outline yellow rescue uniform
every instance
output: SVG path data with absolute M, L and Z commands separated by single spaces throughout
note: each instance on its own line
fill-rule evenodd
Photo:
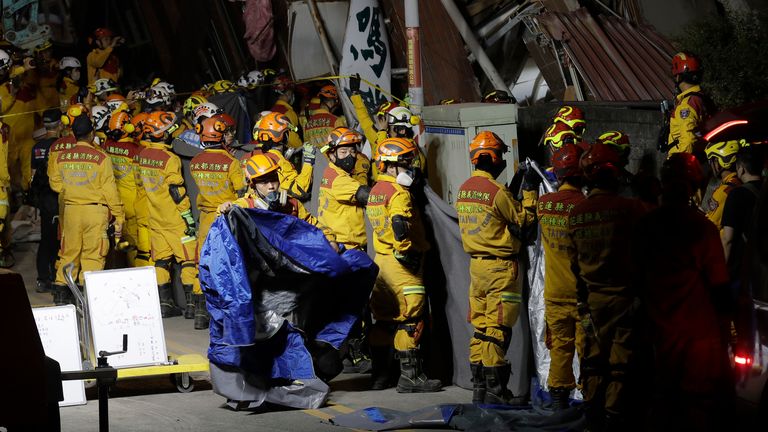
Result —
M 63 229 L 59 256 L 60 266 L 56 274 L 56 285 L 66 285 L 63 272 L 63 266 L 70 262 L 75 265 L 73 275 L 79 274 L 79 282 L 83 284 L 83 272 L 87 271 L 102 270 L 109 247 L 107 229 L 110 217 L 114 217 L 117 224 L 123 225 L 124 221 L 123 205 L 120 201 L 114 177 L 111 160 L 105 152 L 87 142 L 78 142 L 71 148 L 57 153 L 56 170 L 50 178 L 51 189 L 59 194 L 63 209 L 65 224 L 60 225 Z
M 35 125 L 35 111 L 37 107 L 36 92 L 34 87 L 28 83 L 23 84 L 14 97 L 10 96 L 10 84 L 6 83 L 0 91 L 0 97 L 5 110 L 7 101 L 11 101 L 9 108 L 4 114 L 9 116 L 4 118 L 4 122 L 10 127 L 10 137 L 8 162 L 12 183 L 21 189 L 27 191 L 31 180 L 31 155 L 35 142 L 32 136 Z
M 358 190 L 364 186 L 345 171 L 330 162 L 324 172 L 319 191 L 318 212 L 318 219 L 323 225 L 328 227 L 335 233 L 337 241 L 349 248 L 366 249 L 367 237 L 365 227 L 364 212 L 363 208 L 366 203 L 359 203 L 356 198 Z
M 255 154 L 264 154 L 274 161 L 280 168 L 278 172 L 280 188 L 286 190 L 290 196 L 294 197 L 302 201 L 306 201 L 310 198 L 313 175 L 313 165 L 306 162 L 303 163 L 301 171 L 299 173 L 292 163 L 285 158 L 278 150 L 272 149 L 265 153 L 257 149 L 241 158 L 243 166 L 249 158 Z
M 318 221 L 304 206 L 299 200 L 289 197 L 284 206 L 276 209 L 268 209 L 265 201 L 261 199 L 253 189 L 249 189 L 243 197 L 239 198 L 232 202 L 233 205 L 243 208 L 258 208 L 264 210 L 270 210 L 279 213 L 288 214 L 298 218 L 316 227 L 322 231 L 328 241 L 336 242 L 336 237 L 332 230 Z
M 125 224 L 123 228 L 123 239 L 133 246 L 137 246 L 138 240 L 138 226 L 136 214 L 136 204 L 137 192 L 134 161 L 140 152 L 141 148 L 132 138 L 122 138 L 117 141 L 109 140 L 104 144 L 104 149 L 110 157 L 113 165 L 115 179 L 120 197 L 124 205 L 125 215 Z M 135 266 L 135 253 L 128 253 L 128 261 L 130 266 Z
M 217 215 L 217 210 L 220 205 L 226 202 L 235 200 L 245 192 L 246 188 L 245 179 L 240 162 L 224 149 L 207 149 L 193 157 L 190 168 L 194 180 L 199 189 L 196 204 L 200 214 L 199 218 L 198 237 L 200 245 L 204 242 L 211 227 Z
M 736 173 L 729 173 L 722 181 L 720 185 L 714 190 L 707 204 L 706 213 L 707 218 L 716 225 L 722 234 L 722 222 L 723 210 L 727 196 L 733 188 L 740 186 L 742 183 L 739 179 Z
M 8 126 L 0 121 L 0 253 L 8 245 L 6 239 L 6 226 L 9 222 L 8 219 L 10 207 L 9 193 L 10 187 L 10 174 L 8 168 L 8 149 L 10 132 Z
M 39 110 L 43 110 L 51 108 L 56 108 L 60 106 L 60 102 L 58 90 L 56 87 L 56 83 L 58 74 L 58 70 L 55 65 L 49 65 L 49 70 L 47 71 L 37 70 L 37 86 L 38 90 L 37 95 L 37 107 Z
M 366 212 L 374 232 L 373 239 L 376 253 L 375 262 L 380 268 L 371 297 L 370 304 L 373 316 L 377 322 L 372 331 L 370 344 L 378 346 L 390 346 L 392 342 L 391 330 L 386 329 L 387 325 L 395 324 L 397 329 L 394 335 L 394 348 L 400 352 L 418 348 L 425 303 L 426 292 L 423 282 L 423 265 L 409 269 L 394 256 L 412 256 L 421 261 L 424 253 L 429 249 L 420 212 L 413 204 L 410 192 L 396 182 L 394 177 L 382 174 L 370 192 Z M 397 215 L 406 221 L 408 227 L 406 236 L 398 238 L 393 230 L 392 221 Z
M 59 94 L 59 102 L 61 107 L 65 107 L 71 104 L 72 97 L 76 95 L 80 91 L 80 87 L 75 81 L 68 77 L 64 77 L 62 81 L 61 85 L 58 90 Z
M 668 141 L 670 148 L 667 156 L 675 153 L 682 152 L 691 153 L 702 150 L 703 139 L 698 135 L 701 131 L 701 127 L 707 115 L 705 105 L 701 95 L 701 86 L 695 85 L 676 96 L 675 107 L 670 119 L 670 131 Z
M 338 127 L 346 126 L 346 119 L 342 116 L 336 116 L 332 114 L 325 108 L 318 108 L 309 118 L 304 129 L 304 140 L 318 148 L 323 147 L 328 141 L 328 137 L 332 130 Z
M 298 116 L 291 105 L 282 100 L 277 100 L 271 109 L 271 111 L 281 113 L 287 116 L 290 122 L 293 126 L 300 127 L 299 123 Z M 289 130 L 288 135 L 288 146 L 292 148 L 297 148 L 303 145 L 301 137 L 298 133 Z
M 119 60 L 113 52 L 113 48 L 104 48 L 106 49 L 95 48 L 87 55 L 87 72 L 88 84 L 92 85 L 97 79 L 104 78 L 110 79 L 118 83 L 122 71 Z
M 573 369 L 573 356 L 576 351 L 581 358 L 584 345 L 584 330 L 579 317 L 577 305 L 576 278 L 571 268 L 571 263 L 575 255 L 573 243 L 569 235 L 569 218 L 571 210 L 586 198 L 580 189 L 566 183 L 561 186 L 557 192 L 544 195 L 539 199 L 537 212 L 540 226 L 545 259 L 544 284 L 545 318 L 551 343 L 549 347 L 551 359 L 547 386 L 554 388 L 574 389 L 576 385 Z
M 135 157 L 133 161 L 134 179 L 136 186 L 135 211 L 137 228 L 137 236 L 136 241 L 137 253 L 134 262 L 134 267 L 153 266 L 154 264 L 151 258 L 151 244 L 149 228 L 149 206 L 146 193 L 143 187 L 141 179 L 140 153 L 148 144 L 143 141 L 139 141 L 139 152 Z
M 171 260 L 175 258 L 181 265 L 181 281 L 186 291 L 200 293 L 195 262 L 197 251 L 197 240 L 195 236 L 190 236 L 185 233 L 187 227 L 181 214 L 190 210 L 190 200 L 186 192 L 182 175 L 180 158 L 171 151 L 169 146 L 163 143 L 145 142 L 146 146 L 139 154 L 140 185 L 146 195 L 148 211 L 148 224 L 151 246 L 151 253 L 157 272 L 158 285 L 171 284 L 170 271 Z
M 476 331 L 470 341 L 470 363 L 493 367 L 506 365 L 505 356 L 511 340 L 512 328 L 517 321 L 522 298 L 517 257 L 521 246 L 520 229 L 531 224 L 534 218 L 532 207 L 535 203 L 535 193 L 526 192 L 526 206 L 515 200 L 507 188 L 496 181 L 490 173 L 477 169 L 470 178 L 460 187 L 456 204 L 463 247 L 472 258 L 470 262 L 469 320 Z

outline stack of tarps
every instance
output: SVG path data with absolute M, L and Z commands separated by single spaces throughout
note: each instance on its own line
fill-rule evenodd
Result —
M 227 398 L 229 405 L 238 408 L 252 408 L 267 402 L 297 408 L 309 409 L 321 406 L 330 391 L 326 382 L 342 371 L 339 350 L 354 323 L 360 318 L 379 269 L 365 253 L 350 249 L 338 255 L 331 247 L 320 230 L 293 216 L 255 209 L 234 208 L 224 217 L 217 218 L 202 249 L 200 257 L 200 280 L 211 316 L 209 356 L 212 382 L 215 392 Z

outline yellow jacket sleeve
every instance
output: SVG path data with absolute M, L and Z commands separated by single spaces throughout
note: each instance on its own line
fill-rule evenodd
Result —
M 302 142 L 301 138 L 297 132 L 289 131 L 288 134 L 288 140 L 287 145 L 292 148 L 298 148 L 303 146 L 303 142 Z
M 103 195 L 105 201 L 112 215 L 121 226 L 125 222 L 123 204 L 119 196 L 114 176 L 113 165 L 110 158 L 106 157 L 100 167 L 99 178 L 100 176 L 100 189 Z
M 8 164 L 8 147 L 9 143 L 8 138 L 7 127 L 0 121 L 0 184 L 8 184 L 10 181 L 10 176 Z
M 695 133 L 699 130 L 700 114 L 694 106 L 690 105 L 691 97 L 686 97 L 675 109 L 674 117 L 670 121 L 670 133 L 669 144 L 677 141 L 677 145 L 670 148 L 669 154 L 681 152 L 691 153 L 694 149 L 694 146 L 698 139 Z
M 9 83 L 8 85 L 4 84 L 0 85 L 0 114 L 4 115 L 9 112 L 14 105 L 16 101 L 15 95 L 11 93 Z
M 311 213 L 309 213 L 301 202 L 297 202 L 297 217 L 302 220 L 316 227 L 321 230 L 329 241 L 335 242 L 336 238 L 335 234 L 327 227 L 323 226 Z
M 229 180 L 235 193 L 239 197 L 243 197 L 247 190 L 247 185 L 245 182 L 245 176 L 240 162 L 236 160 L 230 164 L 229 171 Z
M 49 156 L 48 164 L 47 169 L 47 174 L 49 178 L 49 183 L 50 187 L 53 191 L 57 193 L 61 193 L 63 186 L 63 182 L 61 174 L 58 168 L 57 153 Z
M 144 227 L 148 225 L 148 218 L 147 197 L 141 176 L 139 164 L 134 162 L 133 166 L 134 174 L 134 179 L 136 186 L 136 197 L 134 202 L 137 224 L 140 226 Z
M 378 140 L 378 133 L 374 126 L 372 118 L 369 114 L 366 106 L 364 103 L 360 94 L 353 94 L 350 98 L 355 109 L 356 116 L 367 140 L 374 146 Z
M 166 168 L 165 186 L 169 188 L 173 186 L 178 188 L 178 192 L 183 198 L 176 206 L 178 212 L 181 213 L 191 209 L 190 199 L 186 192 L 184 184 L 184 180 L 181 173 L 181 165 L 179 157 L 172 157 L 168 160 L 165 170 Z
M 92 68 L 97 69 L 102 68 L 112 52 L 112 47 L 108 48 L 102 49 L 97 48 L 92 50 L 87 57 L 87 65 Z
M 510 191 L 503 187 L 496 195 L 494 202 L 494 206 L 502 219 L 507 220 L 510 224 L 514 224 L 521 228 L 531 225 L 536 220 L 535 207 L 535 192 L 531 191 L 524 191 L 524 196 L 523 203 L 516 201 Z
M 338 116 L 335 122 L 334 127 L 335 128 L 342 127 L 346 127 L 347 125 L 346 118 L 342 115 L 340 116 Z
M 406 220 L 409 225 L 412 225 L 411 218 L 413 217 L 411 196 L 409 192 L 405 191 L 397 191 L 391 198 L 389 212 L 391 226 L 391 220 L 396 216 L 401 216 Z M 404 254 L 411 250 L 413 245 L 410 236 L 407 237 L 400 241 L 393 234 L 393 247 L 395 251 Z

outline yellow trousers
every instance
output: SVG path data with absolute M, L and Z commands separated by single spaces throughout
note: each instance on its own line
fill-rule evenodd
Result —
M 487 367 L 502 366 L 506 364 L 505 355 L 510 342 L 512 327 L 517 321 L 522 297 L 520 284 L 518 282 L 518 264 L 516 260 L 491 259 L 484 259 L 472 258 L 470 262 L 469 321 L 474 328 L 475 333 L 470 341 L 469 357 L 470 363 L 481 364 Z
M 371 296 L 370 305 L 373 317 L 377 322 L 388 323 L 394 323 L 396 330 L 394 337 L 394 348 L 399 351 L 404 351 L 417 348 L 420 336 L 421 317 L 425 311 L 425 301 L 426 293 L 422 278 L 422 269 L 415 273 L 404 266 L 392 255 L 377 254 L 374 261 L 380 268 Z M 371 345 L 384 346 L 383 335 L 373 334 L 371 338 Z
M 63 211 L 64 218 L 68 222 L 62 226 L 62 234 L 59 255 L 59 266 L 57 270 L 55 284 L 60 285 L 67 285 L 64 276 L 64 267 L 69 263 L 74 263 L 73 275 L 82 286 L 84 272 L 103 270 L 106 256 L 109 250 L 109 240 L 107 235 L 108 217 L 108 208 L 104 205 L 80 205 L 66 204 Z
M 197 238 L 184 235 L 184 229 L 180 227 L 176 229 L 160 229 L 151 231 L 151 255 L 155 265 L 158 285 L 171 283 L 170 264 L 175 259 L 181 266 L 181 285 L 192 286 L 194 293 L 201 294 L 197 276 L 197 270 L 195 264 L 197 253 Z
M 573 372 L 573 359 L 574 353 L 578 353 L 580 359 L 583 355 L 584 339 L 584 329 L 580 320 L 575 302 L 565 302 L 545 300 L 545 317 L 551 342 L 550 351 L 551 360 L 547 385 L 551 388 L 563 388 L 572 389 L 577 386 Z
M 10 225 L 9 214 L 10 203 L 9 198 L 9 194 L 10 186 L 6 184 L 0 184 L 0 249 L 8 246 L 6 239 L 6 234 Z
M 197 236 L 199 243 L 200 249 L 202 249 L 202 244 L 203 244 L 212 225 L 216 218 L 216 210 L 208 211 L 200 208 L 199 222 L 198 227 L 199 225 Z

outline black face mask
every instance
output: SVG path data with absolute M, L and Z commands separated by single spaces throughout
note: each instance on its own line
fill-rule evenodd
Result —
M 409 127 L 403 126 L 394 126 L 394 131 L 397 137 L 404 138 L 412 139 L 414 135 L 413 129 Z
M 348 173 L 351 173 L 354 169 L 356 162 L 356 155 L 349 155 L 344 158 L 339 158 L 337 157 L 334 163 L 336 166 Z

